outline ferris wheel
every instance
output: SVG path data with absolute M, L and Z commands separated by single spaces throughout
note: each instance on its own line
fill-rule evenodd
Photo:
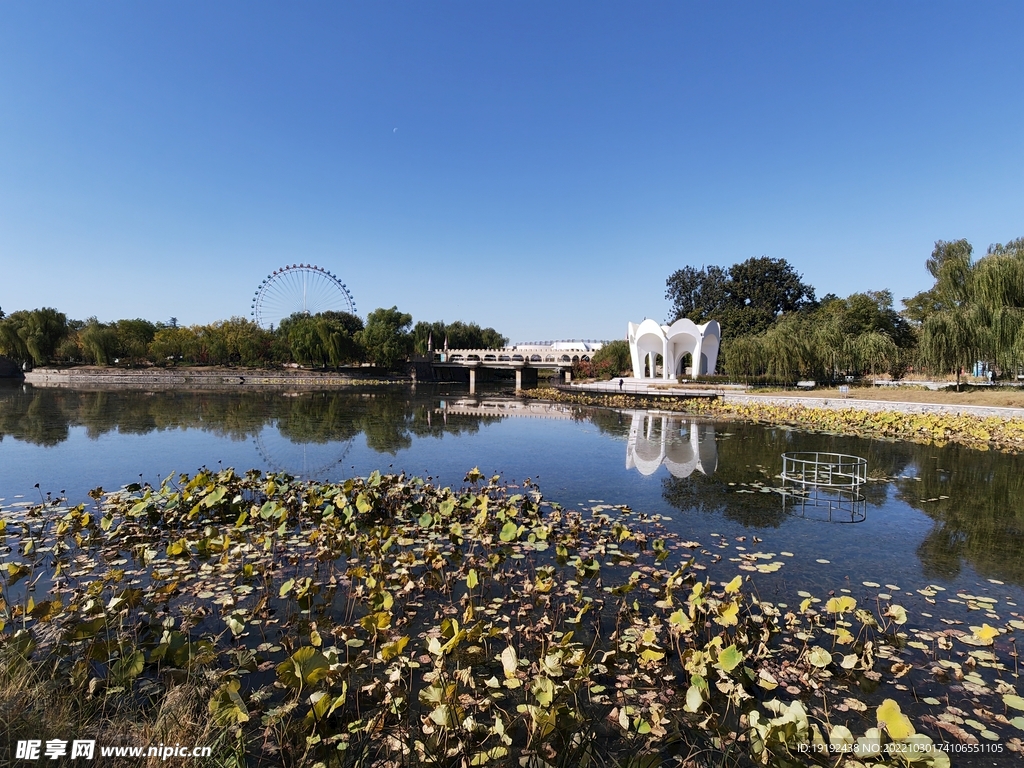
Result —
M 284 319 L 295 313 L 313 315 L 326 311 L 342 311 L 356 314 L 356 307 L 352 294 L 339 277 L 319 266 L 308 264 L 294 264 L 279 268 L 262 280 L 252 300 L 251 314 L 257 324 L 265 328 L 275 327 Z

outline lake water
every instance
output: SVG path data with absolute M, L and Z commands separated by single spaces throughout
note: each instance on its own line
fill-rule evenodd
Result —
M 515 401 L 486 395 L 472 399 L 456 388 L 390 386 L 327 392 L 234 391 L 204 392 L 85 391 L 9 386 L 0 388 L 0 508 L 59 494 L 80 502 L 97 485 L 110 491 L 135 480 L 156 484 L 169 474 L 221 467 L 278 471 L 327 481 L 368 474 L 375 469 L 430 476 L 444 484 L 459 485 L 473 466 L 514 483 L 531 477 L 547 497 L 564 505 L 625 504 L 637 511 L 664 515 L 677 532 L 721 556 L 723 574 L 733 574 L 743 554 L 785 552 L 786 566 L 775 574 L 756 574 L 755 584 L 782 599 L 796 589 L 849 589 L 860 598 L 871 594 L 864 581 L 897 587 L 927 612 L 915 590 L 928 584 L 995 597 L 1015 613 L 1024 583 L 1024 475 L 1019 457 L 952 446 L 940 447 L 849 438 L 736 422 L 713 422 L 639 411 L 533 406 L 534 415 L 507 416 Z M 830 522 L 820 508 L 796 516 L 780 494 L 761 489 L 780 486 L 781 454 L 796 451 L 831 451 L 865 457 L 871 479 L 865 487 L 864 522 Z M 955 601 L 942 607 L 941 616 L 960 609 Z

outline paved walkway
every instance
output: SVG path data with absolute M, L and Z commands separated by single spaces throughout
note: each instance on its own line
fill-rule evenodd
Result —
M 620 391 L 619 379 L 599 382 L 573 383 L 566 390 L 574 392 L 589 392 L 605 394 L 625 394 L 643 396 L 690 398 L 694 397 L 705 398 L 713 397 L 723 402 L 741 404 L 766 404 L 840 410 L 853 409 L 878 412 L 887 411 L 910 413 L 938 413 L 1009 419 L 1013 418 L 1024 419 L 1024 408 L 853 399 L 830 397 L 789 396 L 774 394 L 752 394 L 739 384 L 705 388 L 669 386 L 656 383 L 647 383 L 625 378 Z

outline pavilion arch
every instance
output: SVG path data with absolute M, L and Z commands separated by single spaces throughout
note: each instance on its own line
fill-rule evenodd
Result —
M 645 476 L 653 475 L 661 466 L 665 466 L 669 473 L 678 478 L 687 478 L 696 471 L 709 476 L 715 472 L 718 462 L 716 436 L 713 424 L 663 414 L 659 415 L 644 411 L 634 411 L 627 442 L 626 469 L 635 469 Z
M 640 324 L 628 323 L 628 335 L 634 378 L 657 378 L 656 359 L 660 355 L 663 360 L 661 379 L 669 381 L 677 380 L 685 375 L 684 362 L 688 355 L 692 361 L 692 378 L 713 373 L 716 365 L 721 335 L 719 323 L 713 320 L 699 326 L 687 318 L 683 318 L 668 326 L 662 326 L 652 319 L 646 319 Z

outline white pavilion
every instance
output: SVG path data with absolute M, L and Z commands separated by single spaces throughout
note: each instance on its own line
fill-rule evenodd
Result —
M 715 319 L 699 326 L 686 317 L 668 325 L 659 325 L 654 319 L 646 319 L 639 324 L 628 323 L 628 335 L 634 379 L 657 379 L 656 361 L 659 355 L 662 359 L 661 379 L 665 381 L 677 381 L 686 375 L 687 359 L 689 355 L 692 379 L 715 372 L 722 330 Z

